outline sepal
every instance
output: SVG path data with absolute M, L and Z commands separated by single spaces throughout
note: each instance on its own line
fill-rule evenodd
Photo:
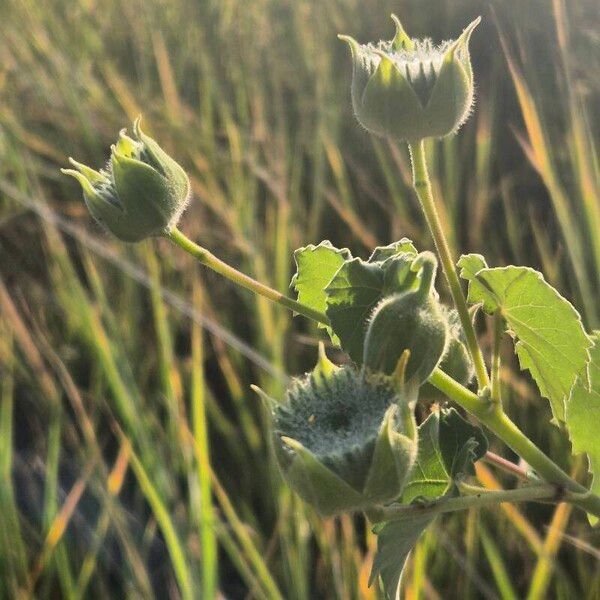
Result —
M 415 460 L 417 445 L 414 438 L 409 437 L 397 431 L 397 422 L 399 418 L 399 406 L 393 405 L 387 411 L 376 441 L 371 465 L 363 493 L 366 498 L 373 503 L 382 503 L 382 498 L 395 499 L 400 495 L 407 477 L 412 469 Z
M 364 504 L 364 500 L 360 493 L 355 490 L 330 469 L 317 459 L 314 454 L 307 449 L 298 441 L 282 436 L 281 441 L 295 454 L 295 458 L 284 472 L 285 477 L 293 489 L 305 500 L 314 506 L 322 516 L 327 516 L 340 512 L 340 505 L 343 505 L 343 510 L 351 510 L 360 509 Z

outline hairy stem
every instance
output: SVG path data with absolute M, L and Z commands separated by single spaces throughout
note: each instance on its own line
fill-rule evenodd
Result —
M 228 279 L 234 283 L 247 289 L 310 319 L 320 323 L 328 323 L 327 316 L 290 298 L 266 285 L 259 282 L 224 262 L 218 258 L 208 250 L 200 246 L 188 238 L 176 228 L 165 236 L 204 265 Z
M 504 320 L 499 310 L 494 315 L 494 331 L 491 380 L 491 391 L 492 399 L 500 405 L 502 401 L 500 382 L 500 372 L 501 360 L 500 353 L 502 337 L 504 332 Z
M 443 230 L 433 198 L 431 183 L 429 178 L 424 149 L 424 141 L 420 141 L 409 144 L 413 173 L 413 183 L 442 264 L 443 270 L 446 276 L 454 303 L 459 315 L 464 332 L 467 345 L 475 367 L 478 383 L 480 389 L 489 385 L 489 377 L 481 350 L 479 346 L 463 292 L 459 280 L 452 255 Z
M 383 508 L 377 511 L 376 516 L 382 520 L 403 520 L 426 515 L 434 516 L 438 514 L 494 505 L 505 502 L 542 501 L 563 501 L 568 499 L 569 493 L 557 486 L 552 484 L 529 486 L 511 490 L 491 491 L 477 491 L 464 496 L 449 498 L 441 498 L 421 505 L 417 504 L 394 506 Z

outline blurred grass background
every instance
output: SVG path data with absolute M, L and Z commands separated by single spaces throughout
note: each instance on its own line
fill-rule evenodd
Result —
M 527 264 L 538 268 L 578 306 L 589 329 L 600 326 L 600 207 L 598 149 L 600 118 L 600 5 L 593 0 L 359 0 L 2 0 L 0 16 L 0 598 L 149 598 L 376 599 L 382 595 L 366 584 L 376 541 L 361 518 L 320 519 L 284 487 L 269 457 L 260 408 L 248 387 L 255 382 L 273 395 L 281 394 L 287 376 L 312 367 L 319 335 L 312 326 L 202 270 L 164 240 L 127 247 L 108 238 L 91 222 L 75 184 L 57 173 L 69 154 L 90 165 L 102 165 L 118 130 L 142 112 L 146 129 L 189 170 L 195 199 L 182 222 L 182 230 L 226 260 L 284 292 L 293 273 L 292 249 L 325 238 L 365 256 L 371 247 L 409 235 L 422 250 L 432 246 L 410 186 L 406 149 L 368 136 L 354 121 L 349 103 L 350 59 L 335 34 L 345 32 L 364 42 L 392 36 L 391 11 L 398 13 L 410 34 L 447 40 L 480 13 L 485 20 L 473 37 L 472 51 L 478 91 L 474 114 L 457 137 L 429 144 L 434 184 L 455 252 L 482 251 L 491 265 Z M 445 517 L 428 530 L 408 561 L 405 598 L 600 598 L 599 537 L 571 507 L 507 506 Z M 584 481 L 585 462 L 571 459 L 565 432 L 548 426 L 550 410 L 515 364 L 507 344 L 503 377 L 510 414 L 543 449 Z M 485 486 L 512 486 L 510 478 L 479 464 L 478 477 Z M 484 346 L 490 346 L 485 322 L 480 323 Z M 494 449 L 512 459 L 510 452 L 494 441 Z

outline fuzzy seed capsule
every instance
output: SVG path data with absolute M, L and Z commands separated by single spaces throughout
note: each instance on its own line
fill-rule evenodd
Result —
M 283 402 L 279 403 L 271 399 L 258 388 L 254 388 L 265 401 L 271 420 L 274 454 L 284 477 L 293 490 L 325 516 L 347 511 L 360 510 L 395 499 L 400 495 L 415 460 L 418 443 L 413 411 L 415 399 L 403 384 L 403 372 L 395 377 L 370 378 L 351 367 L 338 368 L 328 361 L 322 352 L 317 366 L 313 372 L 293 381 L 287 391 Z

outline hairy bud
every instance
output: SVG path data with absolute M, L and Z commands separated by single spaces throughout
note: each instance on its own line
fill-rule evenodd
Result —
M 408 349 L 410 356 L 406 370 L 407 382 L 420 386 L 426 381 L 440 362 L 446 351 L 448 339 L 448 325 L 436 296 L 433 292 L 433 284 L 438 262 L 432 252 L 423 252 L 416 257 L 412 269 L 422 269 L 419 289 L 405 291 L 383 299 L 375 309 L 368 327 L 365 340 L 363 360 L 364 366 L 372 372 L 380 372 L 388 375 L 393 372 L 402 354 Z
M 98 171 L 70 159 L 75 169 L 63 169 L 62 173 L 75 177 L 82 186 L 85 203 L 93 216 L 104 228 L 123 241 L 136 242 L 152 236 L 159 236 L 172 230 L 176 225 L 189 200 L 190 194 L 190 182 L 183 168 L 176 162 L 150 137 L 142 132 L 139 117 L 133 125 L 134 139 L 126 135 L 125 130 L 120 132 L 118 141 L 111 147 L 111 157 L 105 168 Z
M 441 137 L 455 132 L 468 117 L 474 96 L 473 76 L 468 45 L 472 32 L 479 22 L 479 18 L 472 22 L 457 40 L 444 42 L 436 46 L 428 39 L 411 39 L 406 33 L 397 17 L 392 15 L 396 25 L 396 36 L 390 41 L 362 45 L 349 36 L 338 36 L 350 45 L 353 65 L 352 101 L 356 118 L 368 131 L 381 136 L 413 142 L 429 137 Z

